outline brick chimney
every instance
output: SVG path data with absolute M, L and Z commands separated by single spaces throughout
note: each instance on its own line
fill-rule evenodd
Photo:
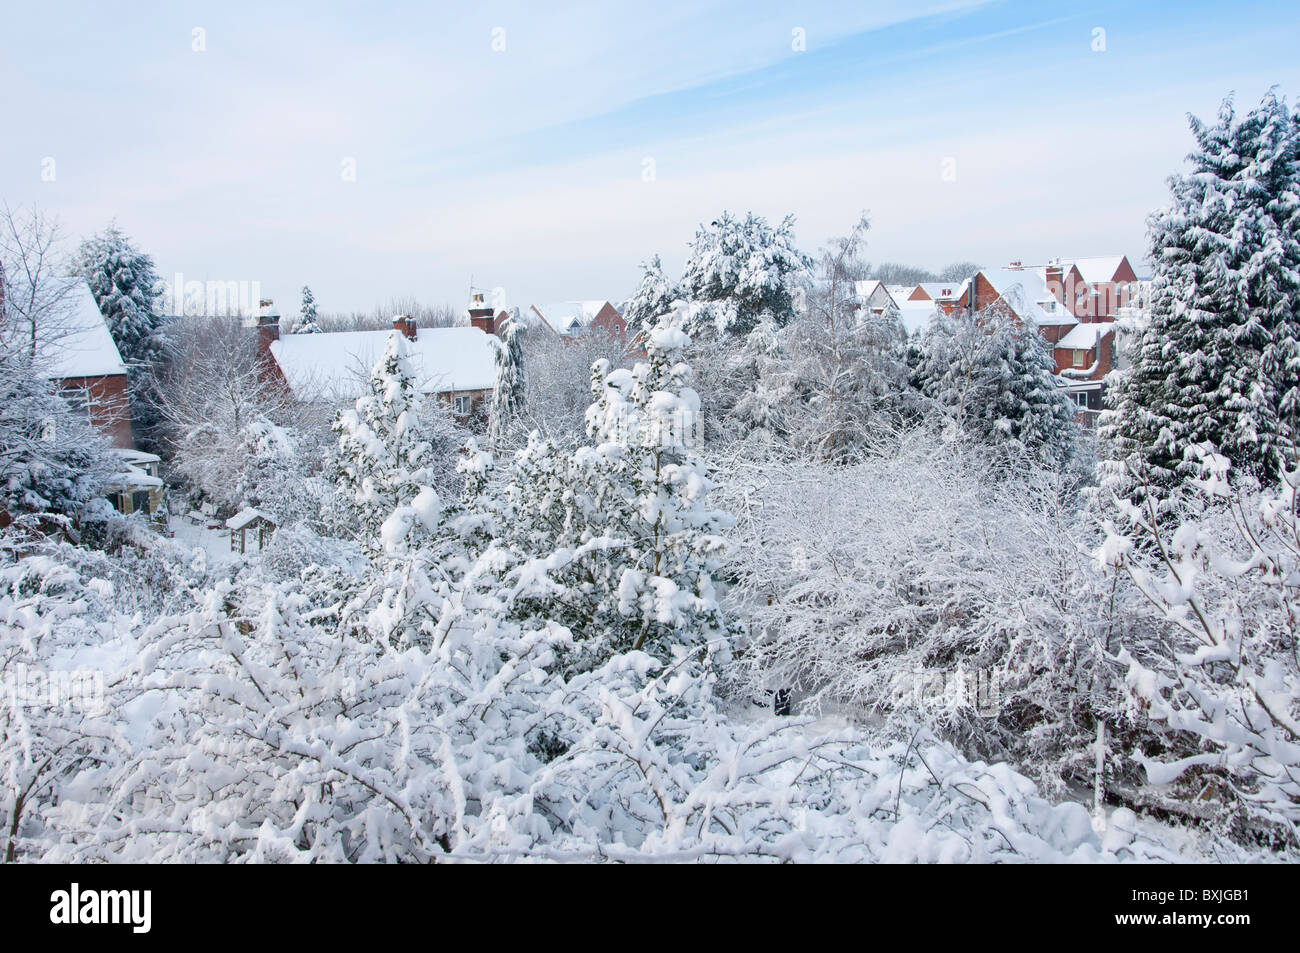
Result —
M 260 299 L 257 319 L 258 347 L 259 353 L 269 354 L 271 343 L 279 340 L 280 314 L 274 305 L 272 299 Z
M 495 333 L 495 310 L 486 300 L 484 292 L 472 292 L 468 313 L 471 325 L 490 335 Z
M 1069 312 L 1071 308 L 1063 283 L 1063 270 L 1059 259 L 1055 259 L 1047 264 L 1044 277 L 1047 288 Z
M 279 365 L 271 351 L 271 345 L 280 339 L 280 316 L 271 299 L 260 299 L 256 322 L 259 374 L 264 382 L 286 384 Z
M 417 336 L 417 328 L 416 319 L 412 316 L 399 314 L 394 316 L 392 324 L 393 329 L 400 332 L 409 340 L 414 341 Z

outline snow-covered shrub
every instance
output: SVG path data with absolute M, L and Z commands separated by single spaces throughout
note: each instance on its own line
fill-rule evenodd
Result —
M 733 581 L 726 606 L 747 632 L 726 680 L 733 692 L 761 698 L 775 689 L 793 689 L 796 711 L 841 710 L 874 720 L 899 737 L 925 724 L 973 754 L 1011 760 L 1058 790 L 1067 783 L 1092 780 L 1094 761 L 1088 751 L 1099 720 L 1111 725 L 1112 744 L 1139 728 L 1123 719 L 1124 702 L 1116 668 L 1106 657 L 1106 639 L 1146 644 L 1150 624 L 1117 600 L 1089 562 L 1095 533 L 1062 474 L 1023 458 L 1013 473 L 1002 473 L 978 447 L 962 447 L 919 430 L 880 440 L 854 464 L 835 466 L 791 456 L 717 461 L 730 475 L 722 487 L 722 502 L 738 516 L 727 568 Z M 1132 771 L 1108 760 L 1106 785 L 1131 780 Z
M 808 719 L 734 718 L 713 697 L 707 646 L 679 647 L 664 661 L 634 650 L 566 680 L 553 661 L 573 636 L 561 625 L 511 621 L 513 601 L 551 589 L 554 573 L 591 550 L 536 561 L 492 551 L 449 580 L 439 565 L 409 553 L 407 567 L 425 595 L 402 610 L 434 622 L 429 645 L 398 649 L 346 622 L 332 586 L 243 583 L 193 589 L 191 609 L 127 626 L 87 598 L 110 590 L 63 567 L 21 561 L 6 571 L 0 630 L 7 648 L 35 623 L 53 631 L 29 649 L 43 654 L 61 638 L 76 646 L 104 645 L 105 706 L 94 719 L 59 718 L 6 727 L 5 831 L 25 793 L 11 846 L 17 859 L 57 861 L 305 861 L 717 860 L 930 861 L 1170 859 L 1171 853 L 1118 822 L 1100 838 L 1080 805 L 1051 806 L 1007 766 L 971 763 L 931 739 L 873 749 L 853 728 L 812 724 Z M 36 576 L 32 594 L 15 595 L 17 579 Z
M 66 523 L 88 502 L 99 495 L 105 479 L 114 471 L 107 440 L 94 430 L 85 416 L 74 412 L 18 352 L 0 345 L 0 508 L 15 517 L 26 514 L 38 519 L 51 517 Z
M 1293 848 L 1300 843 L 1300 586 L 1300 469 L 1280 474 L 1280 488 L 1263 492 L 1249 485 L 1231 486 L 1228 459 L 1202 444 L 1188 453 L 1200 470 L 1190 483 L 1202 507 L 1198 512 L 1166 520 L 1153 498 L 1138 506 L 1121 500 L 1122 522 L 1096 551 L 1101 567 L 1131 582 L 1168 626 L 1158 659 L 1145 658 L 1125 645 L 1117 651 L 1134 706 L 1191 744 L 1171 757 L 1149 748 L 1135 752 L 1153 785 L 1177 783 L 1191 799 L 1229 805 L 1283 832 Z

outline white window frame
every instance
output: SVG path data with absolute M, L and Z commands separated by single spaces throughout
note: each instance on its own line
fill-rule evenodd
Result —
M 466 395 L 458 395 L 453 397 L 453 412 L 458 415 L 467 416 L 472 412 L 472 400 L 470 396 Z
M 1073 350 L 1073 366 L 1076 368 L 1081 368 L 1086 366 L 1085 362 L 1086 360 L 1087 351 L 1077 348 Z

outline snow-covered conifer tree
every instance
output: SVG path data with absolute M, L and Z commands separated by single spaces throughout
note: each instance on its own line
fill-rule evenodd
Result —
M 526 393 L 523 348 L 519 325 L 516 321 L 507 325 L 504 342 L 497 347 L 495 352 L 496 374 L 489 416 L 489 437 L 493 448 L 499 448 L 505 439 L 510 426 L 523 413 Z
M 368 394 L 357 399 L 354 409 L 338 412 L 333 427 L 340 441 L 337 480 L 342 497 L 351 501 L 358 520 L 361 543 L 373 554 L 400 547 L 411 524 L 408 518 L 401 534 L 398 525 L 390 522 L 400 510 L 413 506 L 433 480 L 429 468 L 430 445 L 419 420 L 423 398 L 411 367 L 404 337 L 399 332 L 391 332 L 384 354 L 372 369 Z
M 1008 443 L 1022 447 L 1045 461 L 1066 462 L 1075 452 L 1079 426 L 1074 422 L 1074 407 L 1057 384 L 1053 362 L 1044 341 L 1032 328 L 1021 326 L 1000 309 L 992 309 L 973 316 L 962 313 L 951 315 L 937 314 L 926 331 L 922 343 L 923 353 L 918 373 L 922 390 L 942 407 L 953 429 L 985 440 L 991 444 Z
M 688 386 L 690 369 L 679 357 L 690 340 L 677 326 L 658 327 L 647 337 L 647 359 L 631 369 L 610 370 L 607 362 L 599 361 L 592 368 L 593 403 L 587 411 L 587 430 L 594 443 L 567 454 L 535 435 L 517 457 L 497 519 L 502 533 L 519 551 L 539 555 L 588 547 L 591 554 L 554 576 L 562 590 L 543 607 L 548 617 L 571 627 L 589 665 L 611 653 L 637 648 L 667 659 L 671 645 L 698 643 L 724 635 L 727 626 L 719 606 L 716 580 L 724 543 L 718 533 L 731 523 L 729 515 L 706 507 L 711 483 L 699 455 L 700 405 L 698 394 Z
M 80 246 L 77 262 L 80 273 L 88 282 L 123 359 L 128 366 L 148 366 L 158 358 L 161 346 L 158 334 L 163 318 L 155 312 L 160 284 L 152 257 L 138 250 L 116 225 L 110 225 L 104 232 L 86 240 Z
M 164 319 L 156 310 L 161 286 L 152 257 L 136 248 L 125 234 L 113 223 L 102 233 L 81 242 L 76 261 L 77 270 L 87 281 L 128 371 L 130 410 L 136 436 L 146 445 L 154 445 L 160 418 L 152 400 L 156 371 L 165 349 L 161 332 Z
M 302 292 L 302 303 L 299 316 L 295 321 L 290 332 L 295 334 L 316 333 L 322 332 L 317 319 L 317 311 L 313 294 L 308 286 L 304 285 Z
M 747 336 L 765 317 L 780 329 L 796 316 L 796 300 L 812 261 L 795 247 L 793 217 L 787 216 L 775 229 L 762 217 L 750 213 L 741 221 L 724 212 L 714 223 L 698 228 L 682 277 L 683 294 L 690 300 L 708 305 L 696 313 L 686 331 L 693 333 L 710 329 L 720 335 Z
M 680 297 L 679 289 L 665 276 L 659 254 L 655 254 L 648 262 L 642 264 L 643 275 L 633 296 L 624 304 L 622 315 L 632 333 L 651 328 L 656 319 L 670 311 L 675 300 Z
M 1195 464 L 1184 456 L 1191 446 L 1210 442 L 1239 469 L 1268 479 L 1295 463 L 1300 421 L 1300 134 L 1287 106 L 1270 92 L 1256 109 L 1239 118 L 1228 99 L 1213 124 L 1190 120 L 1198 148 L 1190 155 L 1191 171 L 1170 177 L 1171 203 L 1148 219 L 1149 255 L 1154 274 L 1146 309 L 1147 324 L 1131 346 L 1129 368 L 1117 376 L 1101 431 L 1108 440 L 1112 478 L 1136 469 L 1142 481 L 1163 485 L 1194 472 Z

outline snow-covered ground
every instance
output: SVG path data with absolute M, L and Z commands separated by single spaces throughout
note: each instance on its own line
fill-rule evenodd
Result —
M 235 563 L 247 557 L 231 551 L 229 530 L 207 528 L 211 520 L 196 521 L 188 516 L 173 516 L 168 519 L 168 529 L 173 533 L 176 543 L 195 553 L 195 557 L 202 560 L 202 565 L 191 567 L 197 569 L 210 569 Z

